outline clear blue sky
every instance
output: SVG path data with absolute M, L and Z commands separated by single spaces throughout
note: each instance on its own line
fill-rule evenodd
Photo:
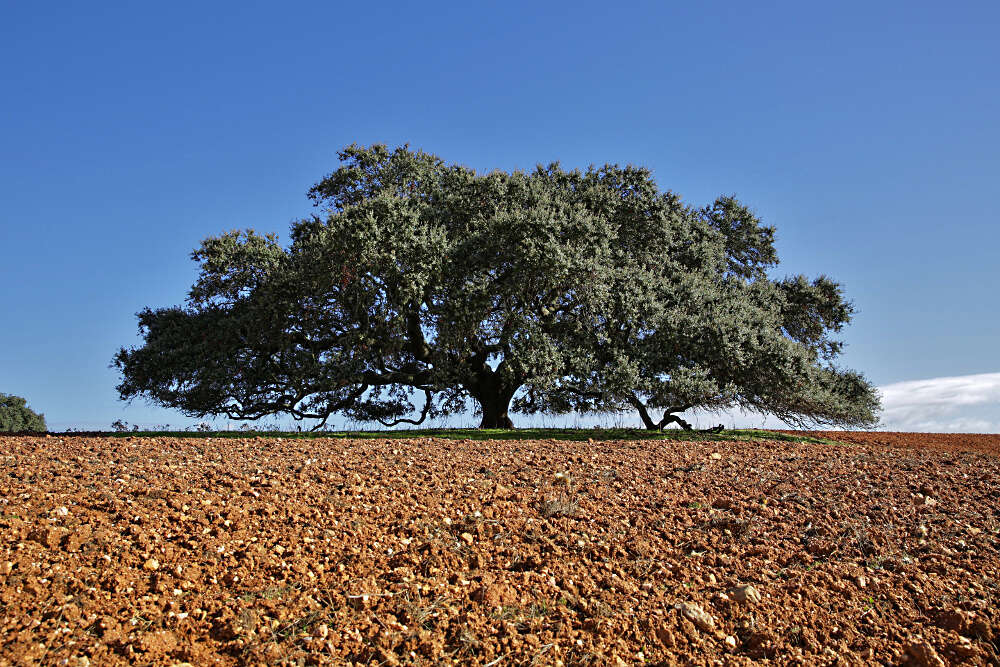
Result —
M 999 224 L 995 199 L 1000 172 L 1000 6 L 989 2 L 709 3 L 506 2 L 502 3 L 5 3 L 0 10 L 0 391 L 22 395 L 56 427 L 106 428 L 117 417 L 140 423 L 189 423 L 179 413 L 117 401 L 111 357 L 119 346 L 136 344 L 136 310 L 181 303 L 197 272 L 188 255 L 201 239 L 228 229 L 249 227 L 286 235 L 290 221 L 311 211 L 304 191 L 336 166 L 336 150 L 352 142 L 412 145 L 476 168 L 523 168 L 558 159 L 569 167 L 608 162 L 646 164 L 660 183 L 696 205 L 733 192 L 776 227 L 784 271 L 828 274 L 843 282 L 859 313 L 847 332 L 845 362 L 880 384 L 997 372 Z M 996 395 L 987 392 L 985 423 L 1000 424 Z

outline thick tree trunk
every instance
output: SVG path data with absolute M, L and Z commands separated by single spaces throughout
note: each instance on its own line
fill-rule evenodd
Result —
M 479 398 L 482 415 L 480 429 L 513 429 L 514 425 L 508 414 L 509 405 L 511 397 L 505 397 L 501 395 L 485 398 Z
M 469 387 L 469 391 L 479 404 L 482 414 L 482 418 L 479 428 L 484 429 L 513 429 L 514 425 L 508 413 L 510 403 L 517 388 L 508 386 L 503 382 L 496 372 L 491 371 L 487 368 L 480 373 L 476 383 Z

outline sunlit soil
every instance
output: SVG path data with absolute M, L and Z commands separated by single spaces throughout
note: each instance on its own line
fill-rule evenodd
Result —
M 41 664 L 465 664 L 482 665 L 747 664 L 767 658 L 778 664 L 997 662 L 1000 475 L 996 436 L 967 436 L 959 443 L 915 434 L 824 434 L 873 444 L 834 445 L 760 441 L 668 442 L 479 441 L 431 439 L 305 440 L 47 437 L 0 437 L 0 665 Z

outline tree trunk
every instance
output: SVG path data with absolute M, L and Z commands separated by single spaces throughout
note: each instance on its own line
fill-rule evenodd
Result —
M 636 408 L 644 425 L 647 430 L 660 430 L 660 426 L 652 420 L 645 405 L 636 400 L 633 404 Z
M 509 404 L 512 396 L 506 396 L 501 394 L 487 397 L 477 397 L 482 411 L 482 418 L 479 429 L 513 429 L 514 425 L 508 414 Z
M 486 364 L 484 355 L 478 368 L 474 368 L 470 383 L 465 385 L 467 390 L 478 403 L 482 414 L 480 429 L 513 429 L 514 425 L 508 414 L 510 403 L 520 384 L 503 372 L 503 363 L 495 371 Z

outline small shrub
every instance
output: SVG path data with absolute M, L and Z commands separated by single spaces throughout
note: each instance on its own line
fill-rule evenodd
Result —
M 36 413 L 27 407 L 26 400 L 17 396 L 0 393 L 0 432 L 42 432 L 47 431 L 44 415 Z
M 558 516 L 574 516 L 579 509 L 579 505 L 574 501 L 561 498 L 551 498 L 543 500 L 540 504 L 539 508 L 544 517 L 550 518 Z
M 567 473 L 555 473 L 552 483 L 552 493 L 543 499 L 539 506 L 541 513 L 548 518 L 559 516 L 574 516 L 580 508 L 577 499 L 577 488 L 575 480 Z

